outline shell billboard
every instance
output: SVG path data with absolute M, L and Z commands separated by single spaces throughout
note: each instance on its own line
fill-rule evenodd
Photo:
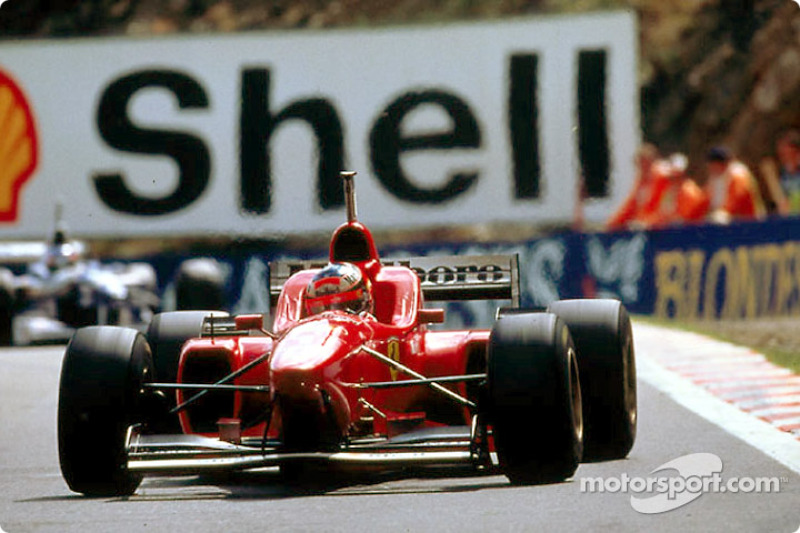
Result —
M 56 205 L 63 204 L 63 220 L 77 238 L 277 237 L 328 232 L 344 219 L 339 170 L 357 170 L 360 216 L 373 230 L 416 229 L 482 224 L 566 225 L 572 222 L 582 185 L 590 200 L 583 205 L 587 221 L 603 221 L 627 193 L 634 178 L 633 158 L 640 141 L 636 18 L 630 11 L 573 16 L 538 17 L 411 27 L 164 36 L 149 38 L 86 38 L 0 42 L 0 114 L 0 231 L 5 239 L 41 238 L 51 232 Z

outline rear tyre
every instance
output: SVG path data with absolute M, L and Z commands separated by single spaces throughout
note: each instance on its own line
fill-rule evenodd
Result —
M 201 336 L 204 318 L 212 314 L 216 316 L 227 316 L 227 313 L 219 311 L 178 311 L 157 314 L 150 323 L 146 335 L 152 351 L 154 370 L 154 381 L 162 383 L 175 383 L 177 378 L 181 348 L 187 340 Z M 174 391 L 169 391 L 165 393 L 158 392 L 161 405 L 160 414 L 152 418 L 150 429 L 158 433 L 181 433 L 178 414 L 169 415 L 168 411 L 176 406 L 176 395 Z
M 97 306 L 83 307 L 81 301 L 80 287 L 74 284 L 67 293 L 57 299 L 57 316 L 59 320 L 74 328 L 79 328 L 97 324 L 99 317 L 99 310 Z
M 176 289 L 176 302 L 178 310 L 187 310 L 219 309 L 226 308 L 225 285 L 225 275 L 218 262 L 208 258 L 197 258 L 188 260 L 181 264 L 175 281 Z
M 626 457 L 634 444 L 637 425 L 637 392 L 635 360 L 631 322 L 625 307 L 617 300 L 569 300 L 551 303 L 547 311 L 556 314 L 567 323 L 575 343 L 581 377 L 585 425 L 584 460 L 591 461 L 618 459 Z
M 142 385 L 150 380 L 152 361 L 150 351 L 144 336 L 132 329 L 106 326 L 80 328 L 72 337 L 63 360 L 60 384 L 58 411 L 58 435 L 59 457 L 62 475 L 72 491 L 92 496 L 119 496 L 132 494 L 140 484 L 142 477 L 128 471 L 125 444 L 128 427 L 142 420 Z
M 581 404 L 581 392 L 575 353 L 569 331 L 564 323 L 553 314 L 540 313 L 507 316 L 497 321 L 490 335 L 488 355 L 488 400 L 495 444 L 501 469 L 513 484 L 534 484 L 560 482 L 572 476 L 581 460 L 583 427 Z

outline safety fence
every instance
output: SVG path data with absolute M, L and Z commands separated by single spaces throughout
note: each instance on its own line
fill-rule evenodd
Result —
M 608 297 L 620 299 L 631 312 L 663 318 L 694 319 L 746 318 L 800 314 L 800 218 L 776 218 L 761 222 L 738 223 L 726 226 L 691 226 L 651 231 L 600 233 L 565 232 L 517 243 L 432 243 L 378 250 L 386 257 L 461 255 L 519 253 L 522 306 L 542 307 L 557 299 L 593 297 Z M 268 270 L 269 261 L 280 259 L 323 259 L 327 250 L 290 251 L 276 244 L 256 252 L 228 249 L 224 257 L 217 258 L 225 273 L 231 310 L 236 312 L 261 311 L 269 307 Z M 452 304 L 450 314 L 456 314 L 456 321 L 469 325 L 484 322 L 492 316 L 497 302 Z M 185 257 L 150 257 L 162 280 L 173 280 L 175 269 Z M 439 277 L 446 283 L 447 275 Z

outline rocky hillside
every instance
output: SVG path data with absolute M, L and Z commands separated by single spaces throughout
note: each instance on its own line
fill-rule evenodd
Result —
M 669 151 L 686 151 L 692 161 L 699 161 L 709 145 L 725 142 L 752 165 L 771 150 L 775 133 L 789 126 L 800 127 L 800 7 L 796 0 L 7 0 L 0 9 L 0 39 L 86 35 L 147 35 L 183 32 L 225 32 L 276 29 L 431 23 L 454 20 L 494 19 L 509 16 L 604 9 L 635 9 L 640 20 L 642 119 L 643 137 Z
M 643 129 L 645 136 L 666 149 L 687 151 L 695 161 L 711 143 L 726 143 L 752 165 L 773 149 L 772 143 L 777 133 L 788 127 L 800 127 L 800 5 L 790 0 L 721 0 L 706 4 L 697 11 L 673 45 L 661 51 L 649 50 L 646 55 L 650 75 L 642 85 Z

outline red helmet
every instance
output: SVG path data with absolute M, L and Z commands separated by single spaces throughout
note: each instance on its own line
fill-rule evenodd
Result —
M 370 281 L 362 274 L 361 269 L 350 263 L 330 263 L 315 274 L 305 290 L 305 302 L 307 314 L 317 314 L 324 311 L 337 310 L 342 310 L 354 313 L 359 313 L 363 311 L 370 311 L 372 306 Z

